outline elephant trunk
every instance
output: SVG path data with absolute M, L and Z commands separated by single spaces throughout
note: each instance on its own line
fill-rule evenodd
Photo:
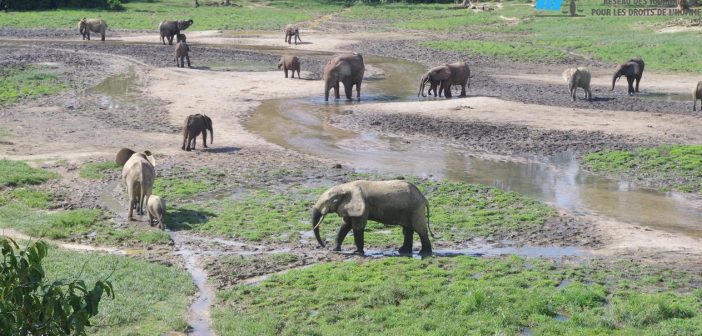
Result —
M 426 75 L 421 78 L 420 83 L 419 90 L 417 96 L 419 96 L 421 92 L 422 97 L 426 97 L 426 95 L 424 93 L 425 84 L 428 80 L 428 76 Z M 431 92 L 430 93 L 431 95 Z
M 325 101 L 328 101 L 329 96 L 329 92 L 331 88 L 330 82 L 329 81 L 325 81 Z
M 320 246 L 325 247 L 325 244 L 322 239 L 320 235 L 319 225 L 320 225 L 324 218 L 324 216 L 321 211 L 317 208 L 316 207 L 312 209 L 312 222 L 313 230 L 315 237 L 320 245 Z
M 211 125 L 209 127 L 211 141 L 210 142 L 211 145 L 213 142 L 213 129 Z
M 612 85 L 610 91 L 613 91 L 615 86 L 616 81 L 621 77 L 620 71 L 618 70 L 613 76 L 612 81 Z

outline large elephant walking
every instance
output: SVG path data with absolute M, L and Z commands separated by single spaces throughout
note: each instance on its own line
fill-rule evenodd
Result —
M 328 101 L 330 88 L 334 90 L 336 100 L 340 98 L 339 89 L 339 82 L 343 83 L 347 99 L 352 99 L 352 89 L 355 84 L 357 92 L 357 98 L 360 99 L 361 86 L 365 69 L 363 58 L 361 54 L 354 53 L 335 56 L 325 66 L 323 72 L 325 87 L 325 101 Z
M 129 207 L 128 216 L 128 220 L 133 220 L 133 210 L 136 208 L 138 214 L 143 216 L 145 203 L 151 194 L 155 177 L 155 159 L 149 150 L 137 153 L 130 149 L 124 148 L 118 152 L 116 159 L 117 164 L 123 166 L 122 173 L 122 178 L 125 185 L 128 196 Z
M 436 96 L 436 87 L 437 83 L 440 83 L 439 91 L 444 93 L 445 98 L 452 98 L 451 86 L 456 85 L 461 85 L 461 92 L 460 97 L 466 97 L 466 88 L 470 86 L 470 69 L 467 63 L 462 61 L 460 61 L 435 67 L 431 69 L 421 78 L 420 83 L 419 93 L 423 94 L 424 89 L 427 82 L 430 82 L 430 94 L 433 87 Z
M 628 86 L 628 94 L 632 95 L 639 92 L 639 85 L 644 69 L 645 64 L 641 57 L 637 57 L 619 65 L 616 69 L 612 79 L 612 86 L 610 90 L 613 92 L 616 81 L 620 79 L 621 76 L 625 76 L 627 78 Z M 633 84 L 635 80 L 636 82 L 635 88 Z
M 105 35 L 107 27 L 106 21 L 99 19 L 88 19 L 84 18 L 79 21 L 79 31 L 82 36 L 83 40 L 90 40 L 90 32 L 99 33 L 101 36 L 101 41 L 105 41 Z
M 185 30 L 193 24 L 193 20 L 179 20 L 175 21 L 171 20 L 165 20 L 160 23 L 159 27 L 160 35 L 160 39 L 165 46 L 165 41 L 167 38 L 169 46 L 173 44 L 173 38 L 183 30 Z
M 411 183 L 399 180 L 385 181 L 367 181 L 361 180 L 339 185 L 329 189 L 321 195 L 312 209 L 312 223 L 315 236 L 321 246 L 325 246 L 320 234 L 319 227 L 326 214 L 335 212 L 343 219 L 343 223 L 338 232 L 336 239 L 335 251 L 340 251 L 342 242 L 349 231 L 353 230 L 354 238 L 358 254 L 364 254 L 364 230 L 368 219 L 388 225 L 399 225 L 403 227 L 404 241 L 399 253 L 412 253 L 413 236 L 415 232 L 419 235 L 422 245 L 420 255 L 430 255 L 432 251 L 431 244 L 429 239 L 428 202 L 422 193 Z
M 211 145 L 213 141 L 213 131 L 212 120 L 208 116 L 201 114 L 195 114 L 187 117 L 185 120 L 183 131 L 183 142 L 182 149 L 188 151 L 195 149 L 197 136 L 202 133 L 203 137 L 203 147 L 207 149 L 206 141 L 208 129 L 210 131 Z

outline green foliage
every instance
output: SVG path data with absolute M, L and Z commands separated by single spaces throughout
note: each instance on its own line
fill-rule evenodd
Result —
M 272 277 L 255 286 L 240 286 L 218 293 L 219 302 L 213 311 L 214 326 L 218 334 L 233 335 L 291 335 L 296 334 L 333 335 L 517 335 L 529 330 L 537 335 L 604 335 L 664 334 L 693 335 L 695 328 L 702 326 L 701 302 L 692 294 L 635 292 L 627 290 L 611 290 L 592 282 L 591 277 L 611 271 L 598 271 L 572 266 L 555 267 L 552 262 L 532 259 L 455 257 L 425 259 L 393 258 L 322 264 Z M 566 274 L 572 279 L 570 283 L 559 287 Z
M 109 177 L 108 172 L 120 169 L 119 165 L 112 161 L 104 161 L 102 162 L 97 162 L 87 163 L 81 166 L 79 176 L 84 178 L 91 179 L 104 179 Z
M 23 69 L 11 68 L 0 69 L 0 106 L 6 104 L 15 102 L 21 99 L 53 94 L 57 93 L 65 89 L 66 85 L 60 83 L 57 75 L 34 67 L 28 67 Z
M 86 282 L 96 281 L 108 275 L 117 295 L 113 300 L 106 300 L 100 303 L 100 312 L 90 320 L 94 326 L 89 329 L 88 334 L 96 336 L 129 335 L 169 335 L 169 332 L 185 333 L 187 329 L 186 314 L 189 297 L 196 291 L 190 275 L 183 269 L 128 257 L 101 253 L 87 253 L 55 249 L 51 249 L 44 265 L 48 279 L 69 278 L 81 273 Z
M 122 9 L 121 0 L 5 0 L 6 8 L 12 10 L 32 10 L 45 9 L 68 8 L 101 8 L 117 10 L 118 9 Z
M 57 178 L 58 174 L 49 171 L 44 169 L 39 169 L 31 167 L 25 162 L 2 159 L 0 162 L 0 187 L 31 185 L 41 184 L 51 179 Z
M 92 326 L 90 319 L 99 313 L 98 307 L 103 296 L 114 298 L 113 286 L 109 280 L 98 280 L 93 287 L 89 288 L 84 280 L 74 280 L 83 274 L 73 273 L 70 280 L 47 281 L 42 262 L 47 255 L 47 245 L 40 241 L 29 244 L 24 250 L 19 250 L 19 246 L 11 239 L 1 238 L 0 243 L 3 260 L 0 266 L 0 331 L 5 335 L 87 335 L 86 328 Z
M 702 188 L 702 145 L 662 145 L 654 148 L 642 148 L 630 151 L 613 150 L 590 153 L 583 158 L 583 162 L 586 167 L 594 171 L 617 175 L 629 179 L 640 179 L 664 189 L 675 189 L 681 191 L 699 193 Z

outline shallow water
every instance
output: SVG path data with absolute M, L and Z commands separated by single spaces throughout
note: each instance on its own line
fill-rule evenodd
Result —
M 456 181 L 486 184 L 527 195 L 578 214 L 601 216 L 619 221 L 702 237 L 702 204 L 678 193 L 657 191 L 638 187 L 634 184 L 593 175 L 581 170 L 576 157 L 570 153 L 563 153 L 549 157 L 537 157 L 518 161 L 483 157 L 457 147 L 425 142 L 409 142 L 402 138 L 376 135 L 370 132 L 358 132 L 339 129 L 329 123 L 328 117 L 340 113 L 348 113 L 344 107 L 371 101 L 399 101 L 416 99 L 418 80 L 425 68 L 416 63 L 380 57 L 365 57 L 366 63 L 383 70 L 384 74 L 376 80 L 364 81 L 360 101 L 336 101 L 324 102 L 321 88 L 319 95 L 303 99 L 271 100 L 264 102 L 244 125 L 247 129 L 271 142 L 286 148 L 348 163 L 360 170 L 375 170 L 400 174 L 441 177 Z
M 88 93 L 100 95 L 101 100 L 100 104 L 105 108 L 111 109 L 118 108 L 126 104 L 133 105 L 137 104 L 137 99 L 133 94 L 138 93 L 137 86 L 138 76 L 134 67 L 130 66 L 127 73 L 110 76 L 97 85 L 87 90 Z

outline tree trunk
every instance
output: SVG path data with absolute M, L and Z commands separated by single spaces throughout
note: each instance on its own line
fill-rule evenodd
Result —
M 677 9 L 682 11 L 686 11 L 689 10 L 689 6 L 686 1 L 687 0 L 678 0 L 676 1 L 677 5 Z
M 460 6 L 458 7 L 465 8 L 471 8 L 473 6 L 472 1 L 468 0 L 463 0 Z
M 199 5 L 198 0 L 194 0 L 193 6 L 196 8 L 200 6 Z
M 230 0 L 224 0 L 223 3 L 225 6 L 230 6 L 231 4 L 230 5 Z

